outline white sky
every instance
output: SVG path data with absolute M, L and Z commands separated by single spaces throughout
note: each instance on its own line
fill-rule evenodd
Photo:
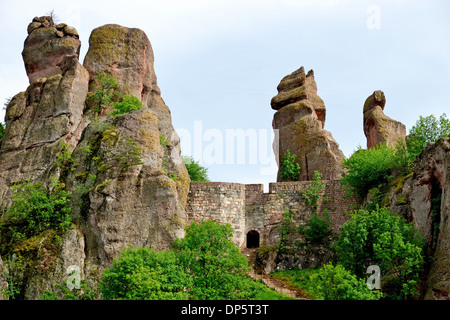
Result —
M 142 29 L 149 36 L 155 55 L 155 69 L 164 100 L 171 110 L 174 127 L 178 130 L 184 129 L 194 134 L 194 121 L 201 121 L 203 132 L 212 129 L 225 134 L 226 129 L 263 130 L 270 132 L 274 112 L 270 107 L 270 100 L 277 93 L 276 88 L 282 78 L 302 66 L 307 70 L 314 69 L 319 94 L 328 108 L 325 129 L 330 130 L 344 152 L 348 157 L 358 145 L 365 147 L 366 142 L 362 127 L 362 110 L 365 99 L 376 90 L 384 90 L 387 100 L 385 114 L 404 123 L 409 129 L 421 115 L 449 113 L 447 93 L 450 83 L 450 21 L 450 2 L 443 0 L 416 1 L 312 0 L 247 0 L 83 1 L 75 1 L 69 5 L 61 1 L 0 1 L 0 103 L 26 89 L 28 83 L 21 55 L 28 25 L 34 16 L 42 16 L 52 9 L 61 21 L 73 26 L 79 31 L 82 43 L 81 62 L 87 52 L 89 35 L 94 28 L 109 23 Z M 261 174 L 261 164 L 249 164 L 248 159 L 244 165 L 208 164 L 210 180 L 247 183 L 265 183 L 275 181 L 276 175 Z M 379 11 L 379 29 L 367 28 L 375 14 L 371 7 Z M 184 150 L 198 159 L 203 155 Z M 0 119 L 4 119 L 4 111 L 0 110 Z

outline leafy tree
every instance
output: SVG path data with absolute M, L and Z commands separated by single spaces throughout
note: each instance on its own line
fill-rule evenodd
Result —
M 186 156 L 182 156 L 182 159 L 185 165 L 190 177 L 191 181 L 209 181 L 207 173 L 208 169 L 199 165 L 199 162 L 197 162 L 191 157 Z
M 97 114 L 101 113 L 105 109 L 113 104 L 113 103 L 118 101 L 123 95 L 117 90 L 118 84 L 112 75 L 110 75 L 100 72 L 95 77 L 95 81 L 91 86 L 92 92 L 87 93 L 86 101 L 89 107 Z
M 307 241 L 314 243 L 318 243 L 322 241 L 331 232 L 329 214 L 327 209 L 324 208 L 323 217 L 319 216 L 317 209 L 319 204 L 319 200 L 325 189 L 325 185 L 322 179 L 322 174 L 318 171 L 314 171 L 313 179 L 310 187 L 306 189 L 302 190 L 302 196 L 307 202 L 314 210 L 312 216 L 308 219 L 307 224 L 299 227 L 298 230 L 300 234 L 304 234 Z
M 318 171 L 314 171 L 312 182 L 310 187 L 301 191 L 303 197 L 311 207 L 315 210 L 317 210 L 319 202 L 320 197 L 325 189 L 325 185 L 323 181 L 322 180 L 322 174 Z
M 281 159 L 281 163 L 279 173 L 279 177 L 281 181 L 297 181 L 301 169 L 299 164 L 295 162 L 296 155 L 294 153 L 292 156 L 290 150 L 287 150 Z
M 123 250 L 120 256 L 112 261 L 113 267 L 104 271 L 102 275 L 100 286 L 100 290 L 104 299 L 135 300 L 165 300 L 188 299 L 188 293 L 185 289 L 191 287 L 191 279 L 184 271 L 173 251 L 156 251 L 146 247 L 137 249 L 129 248 Z
M 3 235 L 7 235 L 11 242 L 21 241 L 35 235 L 39 234 L 45 230 L 58 227 L 63 230 L 67 230 L 71 222 L 69 201 L 70 195 L 64 189 L 64 185 L 55 180 L 48 189 L 44 188 L 41 183 L 33 183 L 28 181 L 14 185 L 12 188 L 15 191 L 13 195 L 13 202 L 11 206 L 6 212 L 0 224 L 4 229 Z
M 313 285 L 310 286 L 308 292 L 320 300 L 378 300 L 381 296 L 380 292 L 370 290 L 363 279 L 359 279 L 341 265 L 334 266 L 331 264 L 327 264 L 318 270 L 317 272 L 310 276 L 309 280 Z
M 123 97 L 122 101 L 113 103 L 112 104 L 113 111 L 110 113 L 115 116 L 142 109 L 142 104 L 138 98 L 133 95 L 129 94 Z
M 349 193 L 349 194 L 364 198 L 370 189 L 379 185 L 387 182 L 390 176 L 392 171 L 397 165 L 396 153 L 395 148 L 386 146 L 386 144 L 380 144 L 372 148 L 365 150 L 360 147 L 348 158 L 344 159 L 343 166 L 346 170 L 346 172 L 343 176 L 341 182 L 345 187 Z
M 438 119 L 433 115 L 431 115 L 426 117 L 420 116 L 418 121 L 416 123 L 411 129 L 407 141 L 408 152 L 412 154 L 415 158 L 416 157 L 421 154 L 425 149 L 428 143 L 432 143 L 435 142 L 442 137 L 449 136 L 450 134 L 450 120 L 446 118 L 446 114 L 444 112 Z
M 203 221 L 199 224 L 195 222 L 185 228 L 186 234 L 184 238 L 178 239 L 173 243 L 173 247 L 186 271 L 192 279 L 193 283 L 190 289 L 190 295 L 191 299 L 209 300 L 230 299 L 245 299 L 250 297 L 255 293 L 252 289 L 252 285 L 253 281 L 248 277 L 247 272 L 249 270 L 248 261 L 230 239 L 234 233 L 230 224 L 222 225 L 214 221 Z
M 402 218 L 393 213 L 389 212 L 387 208 L 378 208 L 373 211 L 360 210 L 353 213 L 350 220 L 341 227 L 339 239 L 335 245 L 338 255 L 339 263 L 359 277 L 363 277 L 369 265 L 379 265 L 382 275 L 389 275 L 393 276 L 394 294 L 390 297 L 407 297 L 415 294 L 419 281 L 419 277 L 424 260 L 423 250 L 424 241 L 419 235 L 412 224 L 407 222 Z

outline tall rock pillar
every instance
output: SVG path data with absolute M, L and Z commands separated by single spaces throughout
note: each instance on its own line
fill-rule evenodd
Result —
M 312 69 L 306 74 L 303 66 L 289 75 L 283 78 L 277 88 L 278 94 L 272 98 L 271 105 L 276 112 L 272 124 L 274 129 L 278 129 L 278 140 L 274 142 L 276 146 L 278 141 L 278 151 L 276 157 L 280 167 L 281 158 L 287 150 L 296 155 L 296 161 L 301 165 L 301 172 L 297 180 L 311 180 L 316 169 L 322 174 L 324 179 L 339 179 L 343 173 L 343 169 L 341 165 L 344 155 L 330 132 L 324 130 L 326 111 L 324 102 L 317 94 L 317 87 Z

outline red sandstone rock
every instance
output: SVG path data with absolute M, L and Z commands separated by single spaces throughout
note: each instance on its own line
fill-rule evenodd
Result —
M 320 171 L 325 179 L 339 179 L 343 172 L 341 162 L 344 156 L 337 143 L 333 138 L 331 133 L 323 129 L 325 124 L 326 110 L 324 102 L 317 94 L 317 86 L 314 77 L 314 73 L 312 69 L 306 75 L 303 66 L 291 74 L 283 78 L 277 88 L 279 93 L 271 100 L 271 107 L 276 110 L 273 121 L 273 128 L 279 130 L 278 151 L 276 155 L 279 164 L 284 153 L 288 150 L 297 156 L 296 161 L 301 165 L 301 173 L 298 180 L 311 180 L 315 170 Z
M 388 145 L 395 145 L 396 142 L 400 140 L 405 140 L 406 132 L 406 127 L 400 122 L 392 119 L 386 116 L 383 111 L 386 103 L 386 99 L 384 94 L 382 91 L 378 90 L 366 99 L 363 112 L 364 116 L 364 130 L 367 140 L 367 148 L 371 148 L 381 143 L 385 143 Z
M 38 18 L 34 18 L 32 23 L 28 27 L 28 36 L 25 41 L 22 54 L 30 84 L 39 78 L 50 77 L 57 74 L 64 74 L 65 70 L 60 67 L 61 64 L 66 64 L 65 60 L 74 58 L 78 59 L 81 43 L 79 39 L 78 34 L 74 28 L 61 24 L 55 26 L 51 17 L 42 17 Z

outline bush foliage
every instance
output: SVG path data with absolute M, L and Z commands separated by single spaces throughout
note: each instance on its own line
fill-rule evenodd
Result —
M 123 101 L 113 103 L 112 106 L 113 111 L 110 113 L 115 116 L 123 114 L 142 109 L 143 108 L 142 104 L 138 98 L 133 95 L 129 94 L 130 95 L 125 95 L 122 100 Z
M 186 156 L 182 156 L 182 159 L 185 165 L 189 175 L 191 181 L 209 181 L 209 179 L 207 173 L 208 169 L 199 165 L 200 164 L 191 157 Z
M 367 267 L 371 265 L 379 265 L 382 275 L 392 275 L 395 289 L 391 297 L 396 298 L 402 298 L 411 296 L 417 293 L 416 290 L 419 283 L 419 276 L 424 263 L 424 255 L 423 250 L 425 242 L 419 235 L 413 225 L 402 218 L 393 213 L 389 212 L 387 208 L 378 208 L 373 211 L 360 210 L 353 213 L 350 220 L 345 223 L 341 229 L 339 239 L 335 245 L 338 255 L 339 263 L 357 276 L 362 277 L 366 274 Z
M 436 142 L 439 138 L 449 136 L 450 134 L 450 120 L 446 118 L 446 114 L 444 113 L 438 119 L 433 115 L 425 116 L 427 117 L 420 116 L 419 119 L 411 129 L 407 141 L 408 152 L 415 158 L 423 152 L 428 144 L 431 143 Z
M 281 163 L 279 173 L 279 177 L 281 181 L 297 181 L 299 176 L 300 172 L 301 169 L 299 164 L 295 162 L 296 156 L 294 153 L 292 156 L 290 150 L 287 150 L 281 159 Z
M 33 183 L 29 181 L 17 184 L 12 187 L 14 191 L 12 204 L 1 219 L 2 233 L 3 239 L 7 238 L 12 243 L 19 242 L 39 234 L 48 229 L 57 228 L 61 228 L 61 230 L 67 230 L 71 222 L 69 200 L 70 195 L 64 190 L 64 185 L 55 180 L 49 188 L 44 188 L 42 183 Z

